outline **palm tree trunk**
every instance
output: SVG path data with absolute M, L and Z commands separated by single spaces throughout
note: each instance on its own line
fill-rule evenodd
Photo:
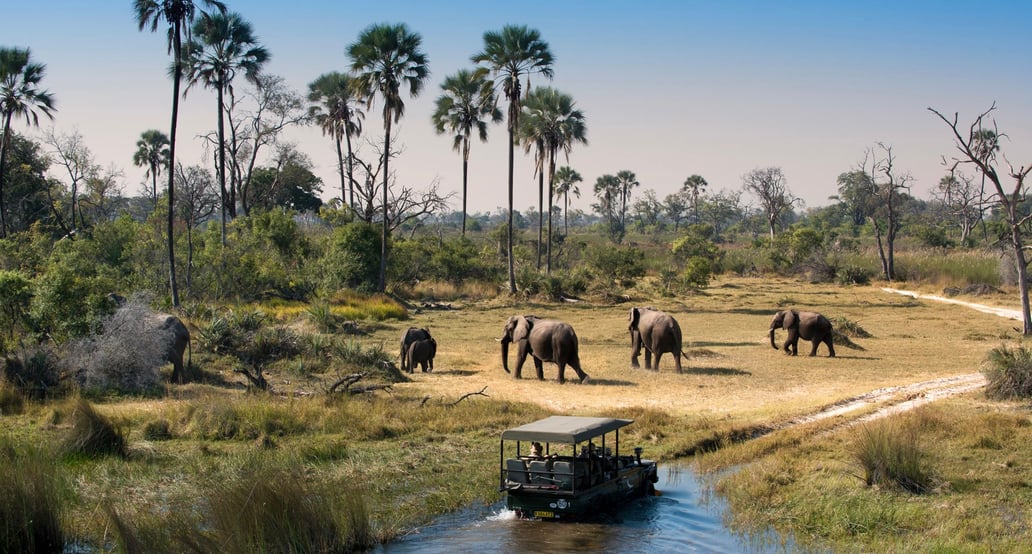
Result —
M 151 165 L 153 204 L 153 209 L 156 210 L 157 208 L 157 183 L 158 163 L 152 163 Z
M 536 266 L 539 271 L 541 268 L 542 249 L 543 233 L 543 201 L 544 179 L 544 173 L 539 166 L 538 174 L 539 200 L 539 216 Z
M 355 211 L 355 190 L 353 174 L 353 157 L 351 140 L 349 131 L 348 130 L 350 122 L 348 118 L 345 121 L 344 134 L 346 141 L 348 158 L 347 156 L 347 172 L 350 200 L 349 204 L 353 212 Z
M 515 109 L 514 105 L 511 101 L 509 110 L 508 149 L 508 208 L 507 239 L 508 275 L 510 294 L 516 294 L 516 289 L 514 269 L 513 248 L 513 185 L 514 163 L 514 124 L 513 113 Z
M 468 138 L 464 138 L 463 165 L 463 178 L 462 201 L 462 236 L 465 237 L 466 233 L 467 205 L 468 165 L 468 155 L 469 145 Z
M 552 210 L 554 190 L 555 160 L 555 153 L 554 149 L 549 152 L 549 166 L 548 189 L 548 216 L 547 220 L 548 224 L 547 241 L 546 274 L 550 274 L 551 270 L 552 252 Z
M 218 167 L 219 181 L 221 193 L 221 236 L 222 246 L 225 247 L 227 243 L 226 236 L 226 221 L 229 210 L 227 204 L 230 199 L 226 189 L 225 166 L 224 129 L 223 106 L 223 92 L 224 88 L 220 81 L 217 87 L 217 112 L 218 120 L 217 124 L 218 142 Z
M 6 238 L 7 233 L 6 220 L 6 206 L 4 200 L 4 179 L 6 175 L 6 165 L 8 153 L 8 147 L 10 143 L 10 124 L 13 112 L 9 110 L 4 114 L 4 120 L 2 140 L 0 140 L 0 238 Z
M 564 210 L 563 214 L 564 218 L 564 235 L 568 235 L 568 192 L 564 192 L 563 197 L 564 195 Z
M 347 184 L 345 175 L 343 154 L 341 146 L 341 137 L 339 132 L 335 130 L 334 133 L 334 139 L 338 161 L 338 168 L 341 184 L 341 197 L 342 205 L 347 205 Z
M 382 199 L 383 217 L 381 243 L 381 254 L 378 289 L 379 292 L 385 292 L 386 288 L 387 242 L 389 229 L 388 196 L 388 182 L 389 170 L 388 166 L 389 162 L 389 141 L 391 126 L 391 115 L 389 111 L 385 111 L 385 127 L 384 158 L 383 168 L 384 170 Z
M 176 137 L 182 67 L 181 56 L 181 24 L 177 19 L 173 25 L 174 59 L 173 97 L 172 105 L 169 152 L 167 238 L 171 302 L 172 306 L 178 308 L 180 304 L 176 280 L 174 246 L 174 172 Z

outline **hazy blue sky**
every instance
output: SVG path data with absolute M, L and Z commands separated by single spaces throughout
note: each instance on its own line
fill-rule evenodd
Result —
M 998 127 L 1009 136 L 1002 149 L 1014 164 L 1032 164 L 1032 1 L 709 1 L 527 1 L 515 3 L 460 1 L 229 1 L 228 7 L 250 21 L 259 40 L 272 53 L 266 71 L 283 77 L 302 94 L 319 74 L 349 67 L 346 48 L 368 24 L 404 22 L 422 37 L 432 73 L 421 96 L 406 99 L 406 113 L 396 133 L 405 152 L 393 165 L 402 184 L 422 189 L 437 179 L 443 191 L 461 191 L 461 163 L 449 137 L 436 135 L 429 120 L 443 78 L 471 65 L 470 56 L 483 49 L 482 33 L 519 23 L 539 30 L 556 57 L 552 86 L 572 96 L 587 119 L 589 144 L 574 148 L 568 163 L 583 175 L 582 198 L 572 205 L 588 210 L 596 177 L 626 169 L 637 173 L 642 190 L 654 189 L 660 199 L 679 188 L 688 175 L 701 174 L 712 190 L 740 189 L 742 175 L 758 167 L 781 166 L 790 190 L 810 207 L 828 204 L 840 173 L 853 169 L 876 140 L 894 146 L 897 167 L 915 176 L 914 194 L 925 199 L 944 172 L 940 158 L 954 151 L 947 127 L 926 109 L 931 106 L 968 122 L 996 101 Z M 0 24 L 0 46 L 31 47 L 33 59 L 48 66 L 44 83 L 57 100 L 56 131 L 81 133 L 99 163 L 123 169 L 126 193 L 140 191 L 144 172 L 130 161 L 141 132 L 153 128 L 168 133 L 171 88 L 165 30 L 139 32 L 129 0 L 7 1 Z M 470 171 L 470 211 L 490 211 L 505 205 L 506 161 L 505 126 L 491 126 L 489 142 L 473 144 Z M 193 89 L 181 106 L 179 152 L 183 163 L 209 165 L 198 136 L 215 127 L 215 102 L 209 91 Z M 324 182 L 324 199 L 339 192 L 332 144 L 317 128 L 304 128 L 288 134 L 310 156 Z M 516 209 L 538 203 L 531 159 L 521 154 L 516 161 Z M 383 142 L 379 104 L 365 119 L 366 136 Z M 20 121 L 15 130 L 33 135 Z

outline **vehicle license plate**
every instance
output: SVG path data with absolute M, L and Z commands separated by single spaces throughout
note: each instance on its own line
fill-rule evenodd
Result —
M 539 518 L 553 518 L 555 517 L 554 512 L 550 511 L 534 511 L 534 517 Z

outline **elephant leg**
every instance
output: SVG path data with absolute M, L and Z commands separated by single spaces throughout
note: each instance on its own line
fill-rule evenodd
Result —
M 543 367 L 543 361 L 535 357 L 534 360 L 535 369 L 538 380 L 544 380 Z M 561 374 L 561 368 L 560 370 L 560 376 Z
M 566 363 L 561 361 L 557 363 L 558 367 L 558 380 L 560 384 L 565 384 L 565 373 Z
M 832 339 L 832 334 L 828 334 L 824 341 L 828 347 L 829 351 L 829 357 L 836 357 Z
M 788 353 L 794 356 L 797 355 L 798 348 L 798 344 L 799 336 L 798 331 L 790 330 L 788 334 L 788 337 L 785 343 L 784 350 Z
M 662 351 L 658 350 L 656 350 L 654 356 L 654 363 L 653 368 L 654 370 L 659 371 L 660 367 L 660 360 L 662 356 Z
M 428 371 L 428 361 L 425 360 L 421 362 L 421 371 L 425 373 Z
M 589 377 L 582 369 L 579 361 L 579 357 L 575 357 L 568 362 L 578 376 L 580 383 L 585 383 Z M 560 376 L 562 376 L 564 368 L 561 365 Z
M 819 344 L 822 342 L 819 338 L 815 338 L 812 342 L 812 346 L 810 355 L 811 357 L 816 356 Z
M 682 366 L 680 348 L 678 350 L 672 353 L 674 360 L 675 368 L 678 374 L 682 373 Z
M 522 343 L 518 350 L 516 364 L 513 374 L 513 379 L 521 379 L 522 375 L 522 367 L 525 362 L 527 356 L 529 351 L 527 347 Z
M 641 340 L 640 333 L 636 331 L 632 331 L 632 345 L 631 368 L 636 369 L 641 368 L 638 359 L 641 352 Z
M 653 369 L 652 361 L 652 357 L 653 353 L 651 349 L 645 347 L 645 354 L 644 352 L 645 362 L 645 369 Z M 657 359 L 657 365 L 658 363 L 658 357 Z

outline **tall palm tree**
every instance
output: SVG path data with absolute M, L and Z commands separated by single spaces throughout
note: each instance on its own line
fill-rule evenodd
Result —
M 143 132 L 136 144 L 138 148 L 133 157 L 134 165 L 147 168 L 145 175 L 152 178 L 152 196 L 154 203 L 154 209 L 156 209 L 158 196 L 157 191 L 157 178 L 161 171 L 162 166 L 167 165 L 169 157 L 169 140 L 166 135 L 158 130 L 151 129 Z
M 360 89 L 367 99 L 367 104 L 370 108 L 377 93 L 382 97 L 385 135 L 383 153 L 383 184 L 382 196 L 383 218 L 381 241 L 381 256 L 378 290 L 384 291 L 386 286 L 387 242 L 389 230 L 388 191 L 390 148 L 390 137 L 392 122 L 400 121 L 405 108 L 400 89 L 403 84 L 408 86 L 410 97 L 418 96 L 429 73 L 427 56 L 421 50 L 421 36 L 408 30 L 406 24 L 375 24 L 360 33 L 358 40 L 347 48 L 352 61 L 352 70 L 356 72 Z
M 338 169 L 341 180 L 341 203 L 354 209 L 353 152 L 351 138 L 361 136 L 363 113 L 358 105 L 362 100 L 356 86 L 356 80 L 350 75 L 338 72 L 331 72 L 319 76 L 316 80 L 309 84 L 308 100 L 314 104 L 309 109 L 309 114 L 321 128 L 324 135 L 330 135 L 334 141 L 337 153 Z M 342 151 L 342 141 L 346 141 L 347 158 Z M 347 170 L 345 174 L 345 158 L 347 162 Z M 350 198 L 346 195 L 350 190 Z
M 250 82 L 256 83 L 259 72 L 269 58 L 268 50 L 257 44 L 251 25 L 236 13 L 202 13 L 193 26 L 194 41 L 190 44 L 186 70 L 187 85 L 184 93 L 198 83 L 216 91 L 217 103 L 217 134 L 218 176 L 222 201 L 221 213 L 222 237 L 225 245 L 225 228 L 227 212 L 230 218 L 236 216 L 235 190 L 227 191 L 226 180 L 225 99 L 226 93 L 232 94 L 232 81 L 239 72 Z
M 640 186 L 634 173 L 628 170 L 622 170 L 616 174 L 616 178 L 619 182 L 621 202 L 620 221 L 621 227 L 626 229 L 626 205 L 631 193 L 631 189 Z
M 568 166 L 563 166 L 558 169 L 555 175 L 555 190 L 557 195 L 562 195 L 564 199 L 564 235 L 568 235 L 568 214 L 569 208 L 568 197 L 571 192 L 578 198 L 580 197 L 580 190 L 575 184 L 584 180 L 579 173 Z
M 431 118 L 437 133 L 442 134 L 448 131 L 454 134 L 453 149 L 462 155 L 463 180 L 462 193 L 462 235 L 466 233 L 467 205 L 468 164 L 471 139 L 475 129 L 482 143 L 487 141 L 487 123 L 484 118 L 489 118 L 493 122 L 500 122 L 502 118 L 501 110 L 497 108 L 493 84 L 487 77 L 487 71 L 484 67 L 473 70 L 460 70 L 453 76 L 447 77 L 441 85 L 443 94 L 436 99 L 436 108 Z
M 6 175 L 6 163 L 11 137 L 11 123 L 13 116 L 24 117 L 28 125 L 38 126 L 39 113 L 53 120 L 54 102 L 51 93 L 39 87 L 45 72 L 45 64 L 31 62 L 30 49 L 0 48 L 0 113 L 3 119 L 3 133 L 0 139 L 0 238 L 6 237 L 6 207 L 4 203 L 4 179 Z
M 708 185 L 708 182 L 701 176 L 697 174 L 693 174 L 686 179 L 683 184 L 682 190 L 688 194 L 691 204 L 694 217 L 694 223 L 699 223 L 699 202 L 701 195 Z
M 508 272 L 510 293 L 516 293 L 513 253 L 513 198 L 514 142 L 519 124 L 521 89 L 520 78 L 525 75 L 529 78 L 532 73 L 538 73 L 550 79 L 553 74 L 552 66 L 555 61 L 547 43 L 541 39 L 539 32 L 523 26 L 507 25 L 499 32 L 486 32 L 483 37 L 484 41 L 484 50 L 471 58 L 474 63 L 483 63 L 492 71 L 508 102 L 508 215 L 507 240 Z
M 526 140 L 532 139 L 543 146 L 544 152 L 543 158 L 547 158 L 548 166 L 548 202 L 547 206 L 548 218 L 546 273 L 551 271 L 552 219 L 552 209 L 555 191 L 556 157 L 561 150 L 567 159 L 574 143 L 587 143 L 585 118 L 580 110 L 575 109 L 572 97 L 550 87 L 541 87 L 532 91 L 525 100 L 523 118 L 520 125 L 521 135 Z
M 536 269 L 541 270 L 541 261 L 544 225 L 544 167 L 547 156 L 547 151 L 545 134 L 548 130 L 537 124 L 528 124 L 525 112 L 521 117 L 519 126 L 517 130 L 517 140 L 523 144 L 525 154 L 534 149 L 534 174 L 538 180 L 539 201 L 538 208 L 538 235 L 536 253 Z M 528 93 L 524 102 L 529 102 L 532 93 Z M 524 103 L 522 111 L 527 107 Z
M 133 10 L 141 32 L 149 26 L 152 33 L 162 21 L 168 24 L 168 49 L 173 58 L 172 68 L 173 90 L 170 133 L 169 138 L 168 199 L 167 233 L 171 300 L 173 306 L 177 308 L 180 304 L 176 280 L 174 250 L 174 193 L 176 130 L 177 126 L 180 90 L 183 68 L 183 34 L 188 32 L 196 13 L 196 7 L 193 0 L 133 0 Z M 224 3 L 215 0 L 201 0 L 206 6 L 216 8 L 221 12 L 225 11 Z

